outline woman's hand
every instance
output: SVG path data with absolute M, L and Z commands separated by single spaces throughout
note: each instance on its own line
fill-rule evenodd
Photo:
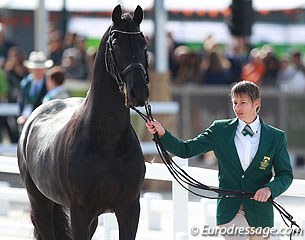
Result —
M 254 200 L 262 202 L 266 202 L 272 194 L 270 189 L 267 187 L 263 187 L 265 188 L 262 188 L 256 191 L 256 192 L 253 198 Z
M 147 130 L 152 134 L 159 133 L 157 134 L 161 137 L 165 134 L 165 130 L 162 126 L 158 121 L 154 120 L 155 121 L 148 121 L 146 124 Z

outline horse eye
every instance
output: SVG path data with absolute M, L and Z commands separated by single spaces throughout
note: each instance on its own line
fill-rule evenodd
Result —
M 118 49 L 119 47 L 117 39 L 113 39 L 115 40 L 112 40 L 112 45 L 114 49 Z

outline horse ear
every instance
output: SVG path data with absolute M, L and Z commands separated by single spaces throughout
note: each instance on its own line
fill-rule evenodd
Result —
M 117 5 L 114 9 L 112 13 L 112 20 L 114 24 L 118 24 L 121 20 L 122 11 L 120 3 L 119 5 Z
M 142 21 L 143 19 L 143 14 L 144 16 L 142 8 L 138 5 L 135 11 L 134 12 L 133 21 L 139 25 Z

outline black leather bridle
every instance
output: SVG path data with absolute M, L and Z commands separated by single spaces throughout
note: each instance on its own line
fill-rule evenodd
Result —
M 127 32 L 119 30 L 112 30 L 112 28 L 110 28 L 108 38 L 106 44 L 105 60 L 107 72 L 115 79 L 119 87 L 120 92 L 124 93 L 125 85 L 126 85 L 124 79 L 128 74 L 130 72 L 134 70 L 139 69 L 144 73 L 144 77 L 147 85 L 149 84 L 148 65 L 148 52 L 146 48 L 145 49 L 145 67 L 142 63 L 138 62 L 132 62 L 125 67 L 121 72 L 118 69 L 116 60 L 114 55 L 112 42 L 114 33 L 116 33 L 128 35 L 138 35 L 143 33 L 141 31 L 131 32 Z

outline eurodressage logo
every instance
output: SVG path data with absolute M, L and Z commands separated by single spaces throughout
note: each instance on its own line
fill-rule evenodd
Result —
M 267 156 L 264 156 L 263 160 L 261 161 L 259 169 L 263 170 L 267 170 L 265 169 L 269 166 L 270 160 L 271 158 Z

